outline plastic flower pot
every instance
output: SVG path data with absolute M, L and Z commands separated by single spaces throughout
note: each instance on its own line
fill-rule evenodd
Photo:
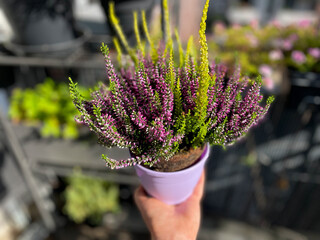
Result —
M 191 166 L 185 169 L 179 171 L 173 172 L 159 172 L 151 170 L 140 165 L 136 165 L 135 169 L 138 176 L 142 185 L 149 195 L 158 199 L 168 204 L 173 205 L 181 203 L 185 201 L 192 193 L 195 187 L 199 180 L 209 155 L 210 149 L 209 143 L 208 145 L 207 143 L 202 154 L 197 162 Z

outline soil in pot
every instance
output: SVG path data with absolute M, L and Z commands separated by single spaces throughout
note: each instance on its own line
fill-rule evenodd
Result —
M 179 153 L 175 155 L 167 161 L 163 159 L 160 160 L 156 165 L 151 167 L 150 169 L 155 171 L 164 172 L 173 172 L 177 171 L 182 170 L 189 167 L 195 163 L 197 162 L 203 152 L 205 147 L 203 146 L 202 148 L 192 149 Z

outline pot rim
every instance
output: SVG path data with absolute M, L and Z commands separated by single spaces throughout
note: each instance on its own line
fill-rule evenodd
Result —
M 205 144 L 205 148 L 204 150 L 200 157 L 201 160 L 196 162 L 196 163 L 189 167 L 182 170 L 177 171 L 173 172 L 160 172 L 152 170 L 149 169 L 144 167 L 139 164 L 135 165 L 134 167 L 139 169 L 140 170 L 148 173 L 153 175 L 162 176 L 170 176 L 180 174 L 184 174 L 189 172 L 198 167 L 202 161 L 203 160 L 207 159 L 209 157 L 210 149 L 210 144 L 208 143 Z

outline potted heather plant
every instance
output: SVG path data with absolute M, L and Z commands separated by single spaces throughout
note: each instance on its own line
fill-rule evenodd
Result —
M 254 81 L 240 75 L 239 67 L 233 74 L 228 75 L 226 66 L 214 63 L 209 64 L 207 43 L 205 34 L 207 13 L 209 4 L 207 0 L 204 8 L 199 32 L 200 38 L 200 59 L 198 63 L 192 53 L 192 37 L 184 52 L 176 33 L 179 63 L 174 61 L 174 44 L 170 31 L 167 1 L 163 1 L 166 35 L 166 41 L 156 43 L 150 36 L 143 11 L 142 16 L 145 35 L 149 45 L 148 49 L 141 41 L 137 30 L 136 34 L 138 46 L 136 51 L 128 45 L 111 7 L 110 15 L 123 45 L 131 57 L 131 61 L 124 64 L 120 54 L 118 59 L 122 66 L 118 72 L 112 64 L 108 47 L 102 44 L 101 50 L 105 57 L 107 73 L 110 84 L 107 88 L 103 83 L 92 94 L 92 100 L 85 100 L 77 90 L 76 84 L 70 78 L 70 92 L 74 103 L 81 114 L 75 120 L 86 125 L 97 134 L 100 143 L 107 147 L 129 148 L 132 158 L 120 160 L 111 159 L 102 154 L 108 168 L 120 168 L 134 165 L 143 186 L 149 194 L 169 204 L 176 204 L 182 202 L 190 196 L 200 176 L 209 154 L 209 144 L 224 146 L 233 143 L 242 136 L 265 115 L 274 97 L 269 98 L 262 103 L 263 97 L 260 93 L 261 77 Z M 135 30 L 137 15 L 135 12 Z M 119 43 L 117 47 L 120 53 Z

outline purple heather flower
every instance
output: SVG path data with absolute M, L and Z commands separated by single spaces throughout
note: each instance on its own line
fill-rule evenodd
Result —
M 283 59 L 283 54 L 281 50 L 273 50 L 269 52 L 269 59 L 273 61 L 277 61 Z
M 264 64 L 260 66 L 259 69 L 259 73 L 264 77 L 270 77 L 272 74 L 272 68 L 268 65 Z
M 296 63 L 298 64 L 302 64 L 305 63 L 306 59 L 306 58 L 305 54 L 301 51 L 296 51 L 298 50 L 294 51 L 293 51 L 291 55 L 292 60 Z
M 308 51 L 309 55 L 310 55 L 316 59 L 319 59 L 320 57 L 320 48 L 309 48 Z

